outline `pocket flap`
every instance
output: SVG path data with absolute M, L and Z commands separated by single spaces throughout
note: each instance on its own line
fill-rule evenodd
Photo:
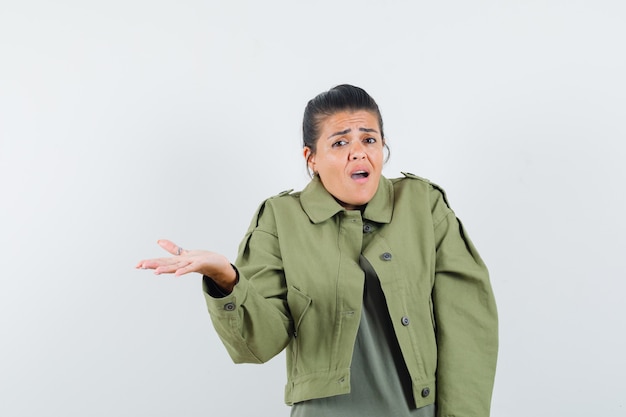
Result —
M 287 300 L 289 307 L 294 323 L 294 328 L 296 332 L 297 332 L 300 325 L 304 316 L 312 302 L 312 299 L 297 288 L 293 286 L 289 286 L 287 296 Z

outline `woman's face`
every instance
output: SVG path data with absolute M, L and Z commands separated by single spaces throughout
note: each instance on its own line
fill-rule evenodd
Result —
M 322 122 L 320 136 L 317 140 L 315 154 L 308 147 L 304 147 L 304 155 L 311 169 L 318 174 L 324 187 L 347 209 L 354 209 L 369 202 L 376 192 L 381 174 L 383 163 L 383 149 L 384 141 L 380 134 L 380 129 L 377 116 L 369 111 L 361 110 L 353 112 L 349 111 L 339 112 L 325 118 Z

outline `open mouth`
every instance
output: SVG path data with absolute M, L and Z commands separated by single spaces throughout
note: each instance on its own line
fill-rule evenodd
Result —
M 357 179 L 363 179 L 368 177 L 369 176 L 369 172 L 365 171 L 357 171 L 351 174 L 351 178 L 356 180 Z

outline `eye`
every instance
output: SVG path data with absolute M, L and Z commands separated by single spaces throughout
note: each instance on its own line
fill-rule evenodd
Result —
M 376 143 L 377 142 L 376 138 L 370 137 L 365 139 L 364 138 L 364 142 L 370 144 Z
M 345 140 L 341 139 L 334 142 L 331 146 L 334 147 L 338 147 L 345 146 L 348 142 Z

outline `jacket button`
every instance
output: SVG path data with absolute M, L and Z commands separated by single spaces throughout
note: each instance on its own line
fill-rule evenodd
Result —
M 428 397 L 430 393 L 430 389 L 427 387 L 428 388 L 424 388 L 421 392 L 421 396 L 424 398 Z
M 364 224 L 363 228 L 363 232 L 366 233 L 370 233 L 372 231 L 373 227 L 369 224 Z
M 225 304 L 223 308 L 227 311 L 232 311 L 236 308 L 235 304 L 236 303 L 230 302 L 226 304 Z
M 392 257 L 392 255 L 388 252 L 386 252 L 381 255 L 382 260 L 386 261 L 390 261 Z
M 410 321 L 408 317 L 407 316 L 403 316 L 401 319 L 401 321 L 402 325 L 407 326 L 409 325 Z

